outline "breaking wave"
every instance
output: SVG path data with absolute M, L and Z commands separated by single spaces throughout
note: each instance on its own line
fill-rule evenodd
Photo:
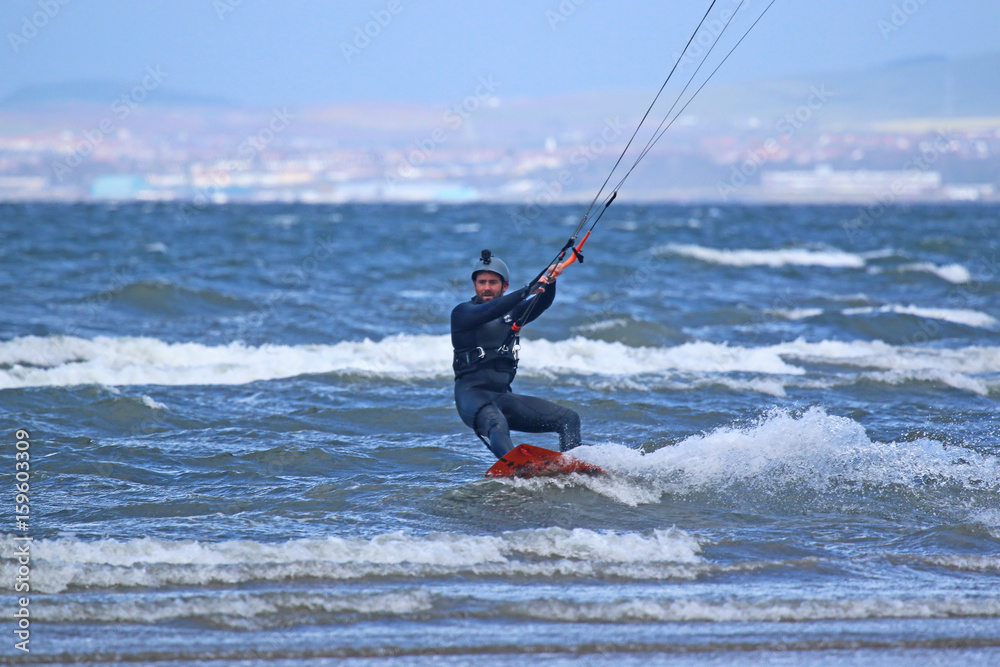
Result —
M 1000 346 L 973 346 L 954 349 L 892 345 L 879 341 L 793 341 L 766 346 L 749 347 L 702 341 L 659 347 L 636 347 L 577 336 L 563 341 L 533 340 L 521 344 L 522 376 L 584 376 L 597 385 L 626 382 L 642 388 L 675 384 L 684 389 L 712 383 L 779 396 L 798 381 L 831 386 L 863 380 L 891 384 L 911 382 L 936 382 L 984 396 L 1000 388 Z M 449 336 L 398 335 L 379 340 L 348 341 L 330 345 L 274 345 L 250 346 L 237 342 L 213 347 L 197 343 L 168 343 L 157 339 L 137 337 L 83 339 L 69 336 L 23 337 L 0 343 L 0 389 L 39 386 L 107 385 L 234 385 L 312 374 L 366 375 L 402 380 L 451 377 Z M 822 372 L 809 371 L 809 364 L 825 366 Z

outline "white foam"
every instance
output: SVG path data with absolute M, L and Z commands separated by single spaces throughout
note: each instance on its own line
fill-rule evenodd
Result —
M 318 614 L 353 614 L 398 616 L 430 611 L 433 605 L 432 595 L 425 590 L 412 589 L 378 593 L 356 592 L 342 595 L 327 593 L 257 591 L 216 591 L 210 595 L 172 592 L 168 595 L 139 596 L 123 595 L 82 600 L 60 599 L 57 604 L 40 603 L 33 611 L 33 616 L 43 623 L 142 623 L 153 624 L 192 618 L 211 618 L 214 624 L 236 629 L 254 629 L 301 623 L 303 615 Z
M 896 385 L 914 382 L 945 385 L 960 390 L 985 396 L 989 395 L 993 390 L 1000 388 L 1000 381 L 994 380 L 987 380 L 958 373 L 935 370 L 895 370 L 882 372 L 866 372 L 857 377 L 884 384 Z
M 271 217 L 269 221 L 272 224 L 287 229 L 299 223 L 299 216 L 292 214 L 278 214 Z
M 625 376 L 669 372 L 693 372 L 706 373 L 751 372 L 774 374 L 801 375 L 805 371 L 787 363 L 771 348 L 747 348 L 707 342 L 691 342 L 673 347 L 631 347 L 618 342 L 597 341 L 581 337 L 561 341 L 536 340 L 524 343 L 521 350 L 522 368 L 529 372 L 571 373 Z
M 882 248 L 884 249 L 875 250 L 861 253 L 861 256 L 868 260 L 889 258 L 897 256 L 897 251 L 891 248 Z
M 706 493 L 729 493 L 796 505 L 805 491 L 813 498 L 836 493 L 841 484 L 863 484 L 870 488 L 903 488 L 920 490 L 920 480 L 929 476 L 970 490 L 1000 488 L 1000 462 L 964 448 L 945 448 L 942 443 L 928 439 L 899 443 L 883 443 L 870 440 L 862 426 L 849 418 L 830 415 L 820 408 L 811 408 L 800 416 L 779 410 L 771 411 L 749 426 L 724 426 L 705 434 L 695 435 L 647 454 L 616 445 L 589 446 L 574 450 L 574 455 L 599 465 L 611 474 L 605 477 L 586 478 L 588 488 L 624 504 L 635 505 L 656 502 L 665 494 L 683 495 Z M 852 493 L 845 498 L 851 503 Z
M 756 266 L 781 267 L 790 265 L 809 266 L 820 266 L 834 268 L 865 268 L 866 262 L 861 255 L 835 250 L 783 249 L 761 250 L 740 249 L 736 250 L 723 250 L 695 245 L 669 244 L 652 249 L 654 254 L 675 254 L 692 258 L 709 263 L 740 267 Z
M 678 377 L 670 377 L 662 379 L 634 378 L 628 376 L 589 378 L 585 380 L 575 380 L 570 383 L 586 385 L 590 389 L 609 393 L 624 390 L 633 391 L 649 391 L 666 389 L 673 391 L 687 391 L 705 388 L 722 387 L 736 391 L 749 391 L 779 397 L 786 396 L 785 378 L 781 377 L 735 378 L 724 375 L 713 375 L 709 377 L 699 378 L 685 375 Z
M 736 379 L 722 376 L 706 379 L 685 384 L 674 383 L 676 390 L 683 391 L 708 386 L 721 386 L 739 392 L 754 392 L 779 397 L 786 396 L 785 380 L 769 377 L 750 379 Z
M 957 264 L 953 264 L 941 266 L 925 262 L 909 264 L 899 267 L 900 271 L 926 272 L 935 275 L 943 280 L 955 284 L 962 284 L 970 282 L 972 278 L 970 272 L 964 266 Z
M 166 405 L 157 401 L 146 395 L 142 395 L 141 400 L 144 405 L 152 409 L 159 410 L 164 410 L 168 409 Z
M 248 541 L 202 542 L 191 540 L 173 541 L 150 538 L 122 541 L 111 539 L 85 541 L 74 538 L 35 541 L 32 546 L 33 584 L 39 592 L 54 593 L 73 587 L 154 587 L 178 585 L 231 584 L 252 581 L 273 581 L 311 577 L 353 579 L 375 576 L 421 577 L 472 572 L 500 576 L 592 575 L 606 570 L 625 575 L 635 567 L 644 572 L 654 567 L 661 570 L 658 576 L 669 577 L 679 568 L 679 576 L 692 577 L 683 567 L 702 564 L 699 542 L 685 532 L 672 528 L 643 534 L 555 528 L 512 531 L 493 536 L 442 534 L 414 536 L 401 533 L 383 534 L 370 539 L 332 537 L 294 540 L 277 544 Z M 0 566 L 0 576 L 11 578 L 16 575 L 15 542 L 8 535 L 0 543 L 5 561 Z
M 625 318 L 612 318 L 610 319 L 574 327 L 574 331 L 587 332 L 597 332 L 618 327 L 622 327 L 627 326 L 632 323 L 632 320 Z
M 137 337 L 83 339 L 69 336 L 38 337 L 28 336 L 0 343 L 0 365 L 10 366 L 0 370 L 0 388 L 39 386 L 65 386 L 85 384 L 122 385 L 226 385 L 289 377 L 310 373 L 363 373 L 380 375 L 439 376 L 450 372 L 451 350 L 447 336 L 395 336 L 376 343 L 368 340 L 327 345 L 267 345 L 255 347 L 236 342 L 222 346 L 208 346 L 196 343 L 167 343 L 156 339 Z
M 792 309 L 784 310 L 780 309 L 772 311 L 768 311 L 786 319 L 793 320 L 806 319 L 822 315 L 824 310 L 820 308 L 803 308 L 801 309 Z
M 918 562 L 954 570 L 968 572 L 1000 572 L 1000 556 L 992 555 L 950 554 L 923 556 L 915 558 Z
M 768 249 L 738 249 L 726 250 L 690 244 L 668 244 L 651 249 L 653 254 L 659 256 L 671 254 L 687 257 L 714 264 L 739 267 L 764 266 L 775 268 L 787 266 L 818 266 L 830 268 L 845 268 L 860 269 L 868 267 L 868 259 L 878 259 L 893 255 L 893 250 L 859 254 L 836 250 L 812 250 L 800 248 Z M 939 265 L 929 262 L 915 262 L 898 267 L 894 270 L 930 273 L 952 284 L 963 284 L 972 281 L 971 273 L 961 264 Z M 874 273 L 881 273 L 886 269 L 877 266 L 867 269 Z
M 789 382 L 831 382 L 829 377 L 808 376 L 802 362 L 845 367 L 855 379 L 857 370 L 885 372 L 877 380 L 892 383 L 931 378 L 981 395 L 995 390 L 1000 382 L 1000 347 L 979 346 L 954 349 L 890 345 L 880 341 L 795 341 L 760 347 L 746 347 L 701 341 L 663 347 L 635 347 L 577 336 L 563 341 L 533 340 L 522 342 L 520 375 L 539 377 L 570 376 L 591 378 L 595 386 L 628 386 L 639 389 L 660 386 L 675 386 L 680 389 L 716 385 L 780 396 Z M 142 385 L 218 385 L 241 384 L 313 373 L 357 374 L 406 380 L 451 377 L 451 348 L 449 336 L 396 335 L 377 341 L 351 341 L 328 345 L 266 345 L 258 347 L 235 343 L 215 347 L 194 343 L 168 343 L 150 338 L 125 338 L 23 337 L 0 343 L 0 388 L 94 384 L 109 386 Z M 162 410 L 162 405 L 143 401 L 147 406 Z
M 1000 374 L 1000 347 L 974 346 L 954 349 L 911 346 L 893 346 L 881 341 L 825 341 L 810 343 L 801 338 L 794 341 L 774 346 L 777 354 L 797 361 L 839 365 L 883 372 L 867 374 L 866 378 L 892 384 L 916 381 L 942 382 L 952 387 L 984 395 L 999 387 L 997 377 L 982 377 Z
M 870 307 L 863 307 L 846 309 L 841 312 L 846 315 L 870 314 L 875 313 L 889 313 L 910 315 L 928 319 L 936 319 L 973 327 L 988 328 L 995 327 L 998 323 L 997 319 L 983 312 L 969 309 L 925 308 L 912 305 L 889 304 L 878 308 Z
M 719 600 L 684 597 L 635 597 L 604 601 L 578 599 L 577 595 L 517 600 L 476 599 L 477 615 L 576 623 L 708 622 L 713 623 L 786 622 L 844 620 L 993 617 L 1000 613 L 1000 601 L 993 597 L 974 598 L 938 595 L 933 597 L 919 596 L 840 598 L 727 598 Z M 192 618 L 210 618 L 215 626 L 246 630 L 302 624 L 304 618 L 333 614 L 396 617 L 417 614 L 440 617 L 465 616 L 467 609 L 442 593 L 433 593 L 421 587 L 383 592 L 358 591 L 341 594 L 326 592 L 217 590 L 212 595 L 171 591 L 166 594 L 125 594 L 77 599 L 41 600 L 31 614 L 43 623 L 137 623 L 156 624 Z M 461 599 L 467 603 L 474 597 L 466 593 Z
M 1000 600 L 995 598 L 967 599 L 952 597 L 873 597 L 858 599 L 783 599 L 713 601 L 701 599 L 633 599 L 608 602 L 581 602 L 556 599 L 534 600 L 513 605 L 515 612 L 526 617 L 555 621 L 582 623 L 602 622 L 623 623 L 658 622 L 793 622 L 829 620 L 895 619 L 973 617 L 992 617 L 1000 613 Z
M 1000 540 L 1000 508 L 996 507 L 980 510 L 971 517 L 974 522 L 982 526 L 996 539 Z
M 0 343 L 0 363 L 11 367 L 0 370 L 0 388 L 90 384 L 119 385 L 182 385 L 239 384 L 311 373 L 353 373 L 411 378 L 450 376 L 451 350 L 449 336 L 416 336 L 398 335 L 375 342 L 368 340 L 330 345 L 266 346 L 254 347 L 236 343 L 223 346 L 209 346 L 193 343 L 167 343 L 151 338 L 124 338 L 24 337 Z M 541 340 L 522 343 L 521 358 L 526 361 L 524 373 L 571 373 L 625 375 L 679 371 L 722 373 L 734 371 L 789 374 L 800 374 L 804 371 L 785 363 L 773 350 L 700 342 L 665 348 L 633 347 L 578 337 L 557 343 Z

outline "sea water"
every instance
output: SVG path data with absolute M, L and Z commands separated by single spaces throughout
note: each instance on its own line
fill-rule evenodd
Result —
M 458 417 L 453 404 L 449 312 L 471 296 L 470 266 L 484 247 L 503 257 L 520 287 L 551 261 L 583 213 L 579 207 L 318 205 L 26 204 L 0 206 L 0 410 L 5 504 L 0 581 L 6 590 L 0 661 L 272 664 L 508 664 L 525 661 L 541 664 L 997 664 L 1000 660 L 1000 239 L 1000 206 L 857 207 L 629 205 L 611 206 L 584 249 L 585 260 L 564 272 L 553 307 L 523 332 L 515 391 L 555 400 L 582 415 L 585 444 L 573 454 L 604 467 L 607 475 L 495 480 L 483 476 L 493 457 Z M 523 435 L 516 440 L 556 448 L 555 435 Z

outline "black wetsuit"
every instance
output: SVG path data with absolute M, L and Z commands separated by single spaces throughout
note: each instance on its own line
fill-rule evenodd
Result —
M 515 377 L 517 363 L 514 351 L 502 348 L 510 333 L 511 323 L 523 314 L 533 300 L 537 299 L 525 324 L 535 319 L 551 305 L 555 296 L 555 282 L 545 286 L 545 292 L 525 300 L 530 288 L 526 287 L 484 303 L 476 297 L 455 307 L 451 315 L 451 334 L 455 355 L 455 404 L 464 423 L 488 439 L 488 447 L 499 458 L 512 449 L 510 429 L 533 433 L 555 432 L 559 434 L 561 451 L 565 451 L 581 444 L 580 419 L 576 412 L 541 398 L 512 394 L 511 383 Z

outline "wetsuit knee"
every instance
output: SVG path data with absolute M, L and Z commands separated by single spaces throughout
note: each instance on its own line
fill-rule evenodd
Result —
M 511 450 L 513 446 L 507 421 L 502 412 L 494 404 L 483 406 L 475 417 L 475 431 L 488 439 L 488 446 L 492 453 L 499 459 Z

